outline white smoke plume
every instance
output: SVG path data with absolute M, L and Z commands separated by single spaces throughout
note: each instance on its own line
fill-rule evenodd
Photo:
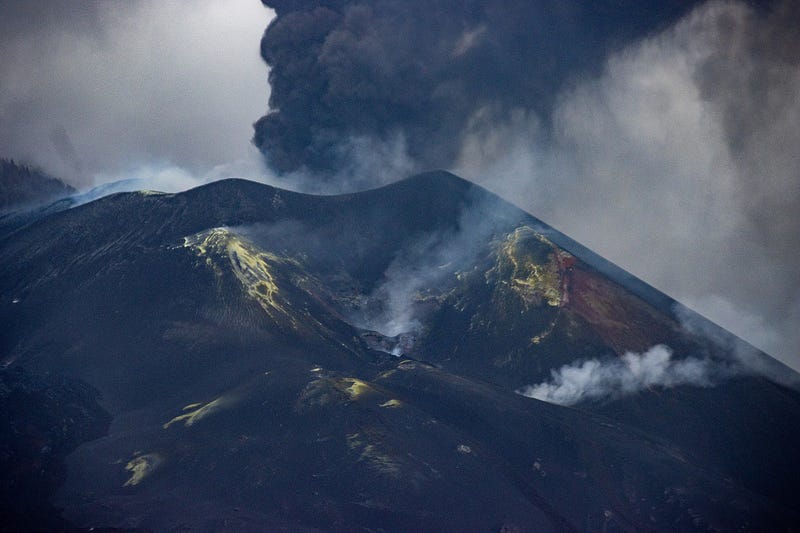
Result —
M 422 291 L 446 284 L 453 271 L 460 266 L 472 266 L 481 250 L 490 242 L 495 229 L 489 217 L 485 216 L 486 210 L 497 211 L 491 200 L 473 202 L 461 212 L 457 229 L 425 235 L 399 254 L 386 270 L 381 284 L 369 295 L 369 299 L 378 311 L 369 313 L 364 317 L 365 327 L 379 332 L 387 336 L 394 336 L 405 333 L 416 333 L 422 326 L 423 313 L 416 304 Z
M 668 388 L 683 385 L 709 387 L 738 372 L 736 367 L 692 357 L 678 360 L 672 359 L 673 351 L 667 345 L 656 345 L 643 353 L 626 352 L 621 358 L 602 362 L 596 359 L 573 363 L 552 371 L 550 381 L 524 387 L 515 392 L 524 396 L 560 405 L 572 405 L 585 401 L 601 401 L 627 396 L 652 387 Z

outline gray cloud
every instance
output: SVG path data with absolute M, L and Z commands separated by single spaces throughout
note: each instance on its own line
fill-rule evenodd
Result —
M 268 78 L 258 55 L 258 41 L 271 14 L 255 1 L 243 0 L 222 3 L 205 0 L 193 3 L 147 0 L 117 2 L 57 0 L 53 1 L 3 2 L 0 32 L 0 155 L 38 165 L 52 174 L 82 186 L 120 178 L 141 177 L 151 171 L 191 174 L 201 181 L 225 173 L 228 164 L 244 165 L 251 172 L 264 172 L 256 150 L 249 145 L 252 121 L 267 109 Z
M 741 338 L 747 338 L 764 341 L 764 335 L 771 335 L 776 336 L 776 332 L 766 329 L 758 320 L 734 311 L 727 302 L 723 304 L 717 303 L 714 309 L 717 314 L 722 317 L 721 322 L 731 321 L 744 331 L 740 338 L 731 335 L 717 325 L 679 304 L 675 305 L 673 310 L 683 329 L 690 334 L 697 335 L 708 340 L 728 354 L 729 362 L 728 367 L 737 368 L 740 372 L 765 377 L 770 380 L 789 387 L 797 388 L 800 378 L 799 374 L 788 371 L 784 365 L 772 358 L 764 357 L 761 352 Z
M 574 0 L 448 0 L 436 2 L 401 0 L 324 0 L 304 2 L 277 0 L 262 0 L 278 12 L 262 39 L 262 55 L 271 68 L 270 113 L 257 122 L 254 143 L 262 149 L 273 168 L 282 173 L 304 170 L 321 180 L 335 180 L 357 155 L 349 144 L 353 138 L 370 138 L 379 142 L 401 138 L 415 169 L 447 168 L 456 160 L 469 118 L 478 108 L 499 114 L 519 106 L 547 116 L 558 91 L 575 77 L 593 72 L 608 52 L 673 19 L 694 2 L 689 0 L 651 1 L 636 0 L 581 2 Z M 386 166 L 384 174 L 395 170 Z
M 586 401 L 605 401 L 633 394 L 652 387 L 667 388 L 684 385 L 709 387 L 737 373 L 734 367 L 696 358 L 672 359 L 673 352 L 667 345 L 657 345 L 640 354 L 629 352 L 619 358 L 602 362 L 595 359 L 575 363 L 552 371 L 551 380 L 519 389 L 517 393 L 528 397 L 562 405 L 572 405 Z
M 540 117 L 523 109 L 510 112 L 502 122 L 480 112 L 474 114 L 456 171 L 502 194 L 613 261 L 797 369 L 800 363 L 800 257 L 795 250 L 800 232 L 800 98 L 800 34 L 792 30 L 800 25 L 797 2 L 782 2 L 772 10 L 756 10 L 741 2 L 708 2 L 672 27 L 610 56 L 601 75 L 562 92 L 553 114 L 552 127 L 543 126 Z

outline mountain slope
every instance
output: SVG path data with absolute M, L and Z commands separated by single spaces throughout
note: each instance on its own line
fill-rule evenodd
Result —
M 0 237 L 0 353 L 6 366 L 83 381 L 100 392 L 102 405 L 113 417 L 107 436 L 81 446 L 67 458 L 68 477 L 53 501 L 77 526 L 259 530 L 354 530 L 596 530 L 793 529 L 800 519 L 793 497 L 800 471 L 792 457 L 800 442 L 800 394 L 752 372 L 753 365 L 794 375 L 764 355 L 750 352 L 745 366 L 736 340 L 529 215 L 480 188 L 447 173 L 430 173 L 373 191 L 333 197 L 306 196 L 243 180 L 220 181 L 180 194 L 122 193 L 42 218 Z M 553 371 L 580 360 L 617 361 L 660 345 L 669 346 L 676 361 L 700 360 L 710 368 L 731 369 L 701 385 L 649 386 L 625 395 L 592 396 L 570 408 L 518 395 L 525 386 L 548 381 Z

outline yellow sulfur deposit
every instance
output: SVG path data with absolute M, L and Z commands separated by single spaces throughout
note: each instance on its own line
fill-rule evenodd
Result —
M 125 469 L 131 473 L 131 477 L 125 482 L 123 486 L 133 486 L 137 485 L 146 477 L 156 469 L 163 460 L 158 454 L 151 453 L 136 456 L 126 464 Z
M 296 261 L 261 250 L 237 234 L 226 228 L 216 228 L 185 238 L 184 246 L 194 249 L 199 256 L 206 258 L 206 262 L 218 275 L 222 272 L 216 262 L 223 258 L 229 261 L 235 276 L 242 284 L 248 295 L 255 299 L 273 320 L 288 319 L 291 323 L 295 321 L 288 309 L 288 302 L 279 296 L 280 291 L 274 272 L 276 266 L 290 264 L 297 266 Z
M 347 377 L 349 378 L 342 378 L 337 384 L 337 388 L 339 388 L 348 395 L 351 399 L 355 400 L 364 395 L 375 391 L 371 385 L 359 379 Z
M 299 397 L 296 407 L 298 412 L 335 403 L 339 404 L 357 401 L 366 401 L 365 405 L 374 405 L 384 408 L 398 408 L 404 406 L 400 400 L 393 399 L 387 391 L 369 382 L 353 377 L 320 377 L 309 382 Z
M 490 272 L 497 272 L 508 277 L 511 289 L 520 296 L 526 305 L 537 304 L 542 300 L 552 307 L 561 306 L 563 299 L 562 281 L 559 263 L 559 255 L 564 253 L 556 248 L 550 241 L 527 226 L 523 226 L 510 233 L 499 246 L 497 252 L 497 264 Z M 545 261 L 537 260 L 536 255 L 542 255 L 542 245 L 547 247 Z
M 347 444 L 349 449 L 359 454 L 358 461 L 366 463 L 371 469 L 380 474 L 395 478 L 399 477 L 402 471 L 403 461 L 398 457 L 388 452 L 385 448 L 382 436 L 377 430 L 367 429 L 362 432 L 347 435 Z
M 557 319 L 553 319 L 548 325 L 548 327 L 537 335 L 531 338 L 531 344 L 539 344 L 552 334 L 555 329 Z
M 195 403 L 187 405 L 184 409 L 185 413 L 175 417 L 161 427 L 166 429 L 173 424 L 183 422 L 186 427 L 189 427 L 203 418 L 217 411 L 227 403 L 222 397 L 218 398 L 205 404 Z

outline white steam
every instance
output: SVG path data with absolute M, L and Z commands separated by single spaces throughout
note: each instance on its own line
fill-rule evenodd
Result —
M 516 390 L 518 394 L 548 402 L 563 405 L 572 405 L 585 401 L 594 401 L 612 399 L 633 394 L 643 390 L 655 387 L 667 388 L 683 385 L 709 387 L 737 372 L 733 367 L 715 363 L 707 359 L 689 358 L 673 360 L 671 348 L 664 345 L 656 345 L 642 354 L 628 352 L 618 359 L 603 362 L 593 359 L 564 366 L 551 372 L 551 380 Z
M 463 208 L 457 227 L 453 230 L 424 235 L 411 245 L 402 250 L 385 271 L 383 280 L 370 294 L 368 300 L 377 311 L 368 312 L 361 320 L 365 327 L 391 337 L 404 333 L 417 333 L 421 326 L 426 311 L 419 305 L 426 292 L 444 289 L 452 280 L 453 273 L 463 268 L 472 268 L 478 258 L 478 254 L 488 246 L 496 229 L 487 213 L 497 214 L 497 207 L 492 199 L 477 200 L 473 198 L 468 200 L 469 205 Z

